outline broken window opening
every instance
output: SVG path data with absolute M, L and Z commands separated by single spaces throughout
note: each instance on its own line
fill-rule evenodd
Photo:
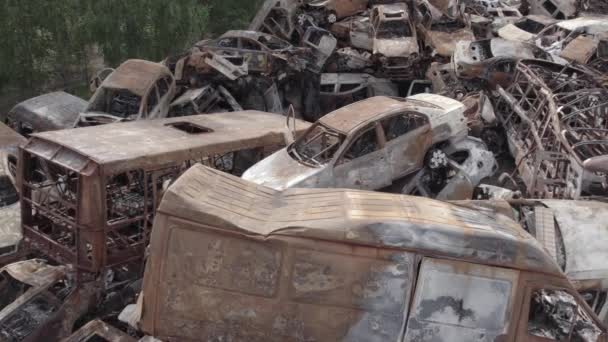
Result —
M 303 137 L 294 143 L 293 148 L 290 148 L 291 155 L 303 163 L 319 166 L 327 163 L 332 159 L 345 138 L 345 136 L 320 124 L 316 124 L 313 129 L 309 130 Z
M 201 126 L 188 122 L 173 122 L 175 123 L 170 123 L 165 125 L 168 126 L 190 134 L 195 134 L 210 133 L 214 130 Z
M 382 124 L 387 142 L 390 141 L 403 135 L 428 123 L 428 119 L 422 115 L 417 114 L 413 113 L 407 113 L 394 116 L 383 120 Z
M 375 127 L 372 127 L 369 129 L 355 140 L 344 154 L 341 162 L 347 162 L 354 159 L 362 157 L 377 150 L 379 146 L 376 133 Z
M 563 290 L 543 289 L 539 289 L 532 293 L 530 305 L 528 327 L 528 333 L 532 335 L 559 341 L 596 341 L 601 332 L 591 318 L 587 316 L 583 309 L 581 309 L 573 295 Z
M 100 108 L 96 106 L 92 108 L 91 112 L 103 112 L 123 118 L 127 118 L 134 115 L 138 115 L 141 102 L 141 97 L 130 92 L 130 91 L 122 89 L 105 89 L 106 92 L 110 93 L 107 104 Z M 105 96 L 101 95 L 102 101 Z
M 390 39 L 397 38 L 412 37 L 412 33 L 410 29 L 409 23 L 403 20 L 391 20 L 385 21 L 379 23 L 378 30 L 376 34 L 376 38 L 381 39 Z

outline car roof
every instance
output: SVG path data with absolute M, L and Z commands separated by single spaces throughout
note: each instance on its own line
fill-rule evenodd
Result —
M 223 230 L 253 236 L 268 237 L 272 235 L 290 236 L 316 240 L 320 239 L 350 245 L 362 245 L 383 248 L 419 251 L 423 254 L 436 255 L 483 264 L 493 264 L 516 269 L 532 270 L 545 273 L 561 274 L 559 267 L 538 242 L 514 221 L 506 216 L 490 210 L 476 209 L 421 197 L 356 190 L 338 189 L 291 189 L 277 191 L 201 165 L 195 165 L 186 172 L 167 190 L 157 212 L 167 215 Z M 158 225 L 154 229 L 172 229 Z
M 410 109 L 413 107 L 411 103 L 406 102 L 405 100 L 382 96 L 376 96 L 347 105 L 329 113 L 319 119 L 320 123 L 342 133 L 347 134 L 359 127 L 385 114 L 400 110 Z
M 159 63 L 136 59 L 132 59 L 124 62 L 102 82 L 101 88 L 123 89 L 128 90 L 141 97 L 145 96 L 147 91 L 160 77 L 172 75 L 169 69 L 165 66 Z
M 365 99 L 348 105 L 331 112 L 320 118 L 318 122 L 337 131 L 347 135 L 360 127 L 391 113 L 409 110 L 425 115 L 432 121 L 432 117 L 426 113 L 429 109 L 446 113 L 462 108 L 463 106 L 461 102 L 440 95 L 423 93 L 411 96 L 407 98 L 401 98 L 382 96 L 377 96 Z
M 16 120 L 30 123 L 35 131 L 43 131 L 61 129 L 73 126 L 79 114 L 85 110 L 88 104 L 86 100 L 62 91 L 58 91 L 45 94 L 26 100 L 14 106 L 8 114 Z
M 154 165 L 160 165 L 182 160 L 191 159 L 248 148 L 286 144 L 284 136 L 287 132 L 285 117 L 281 115 L 256 111 L 234 112 L 196 115 L 174 118 L 126 122 L 33 134 L 24 149 L 79 172 L 84 169 L 89 160 L 102 165 L 107 172 L 119 172 Z M 176 123 L 187 123 L 212 131 L 198 134 L 192 134 L 169 125 Z M 296 123 L 297 132 L 302 132 L 311 125 L 298 119 Z

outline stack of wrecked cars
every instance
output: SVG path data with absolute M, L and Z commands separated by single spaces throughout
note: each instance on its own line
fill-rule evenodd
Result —
M 517 341 L 607 341 L 608 307 L 608 42 L 608 6 L 599 0 L 306 0 L 266 0 L 245 29 L 236 27 L 217 37 L 207 37 L 159 62 L 132 59 L 93 74 L 89 101 L 57 90 L 25 101 L 0 117 L 0 340 L 15 341 Z

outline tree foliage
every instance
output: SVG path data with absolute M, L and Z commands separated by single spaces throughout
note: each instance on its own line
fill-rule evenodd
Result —
M 51 84 L 60 84 L 76 73 L 86 70 L 87 47 L 98 46 L 107 64 L 114 67 L 127 58 L 140 58 L 159 61 L 171 53 L 185 49 L 203 36 L 207 28 L 209 13 L 207 5 L 198 0 L 163 1 L 153 0 L 6 0 L 0 8 L 0 64 L 0 90 L 17 89 L 32 91 L 43 89 Z

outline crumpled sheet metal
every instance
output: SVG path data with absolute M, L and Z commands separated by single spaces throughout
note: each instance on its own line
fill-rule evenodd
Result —
M 32 259 L 28 260 L 17 262 L 4 266 L 0 271 L 6 271 L 10 276 L 19 281 L 34 287 L 42 287 L 52 283 L 59 279 L 65 277 L 67 270 L 67 266 L 52 266 L 47 264 L 46 261 L 39 259 Z

